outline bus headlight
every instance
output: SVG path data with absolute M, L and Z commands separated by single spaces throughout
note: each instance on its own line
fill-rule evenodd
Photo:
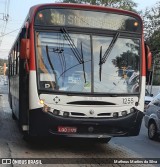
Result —
M 44 112 L 49 112 L 51 109 L 49 106 L 45 105 L 44 105 L 42 109 Z
M 118 112 L 114 112 L 113 115 L 114 118 L 117 118 L 118 116 Z
M 69 117 L 69 112 L 66 112 L 66 110 L 63 114 L 64 117 Z
M 54 109 L 53 112 L 54 115 L 59 115 L 60 114 L 60 110 Z
M 41 102 L 39 103 L 43 105 L 44 104 L 44 100 L 42 98 L 39 102 Z
M 122 111 L 121 114 L 122 116 L 126 116 L 127 115 L 127 111 Z
M 135 111 L 134 107 L 133 109 L 132 107 L 130 110 L 130 113 L 134 113 Z

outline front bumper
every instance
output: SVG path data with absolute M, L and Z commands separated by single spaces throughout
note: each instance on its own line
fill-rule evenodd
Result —
M 29 110 L 29 135 L 34 136 L 45 136 L 52 135 L 68 137 L 83 138 L 106 138 L 111 137 L 132 136 L 137 136 L 139 133 L 143 116 L 143 113 L 137 110 L 133 113 L 131 113 L 128 115 L 124 117 L 114 118 L 69 118 L 71 117 L 66 118 L 61 116 L 56 116 L 51 113 L 47 113 L 43 112 L 41 108 L 33 110 Z M 58 132 L 58 126 L 74 127 L 78 128 L 76 133 L 62 133 Z M 92 132 L 88 129 L 91 129 L 92 127 Z

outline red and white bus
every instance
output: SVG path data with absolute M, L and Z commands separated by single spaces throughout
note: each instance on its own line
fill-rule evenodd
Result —
M 58 3 L 56 4 L 45 4 L 34 6 L 31 8 L 23 26 L 9 54 L 9 100 L 12 111 L 12 116 L 17 119 L 20 127 L 24 132 L 30 136 L 45 136 L 52 135 L 68 137 L 85 138 L 89 138 L 109 141 L 111 137 L 122 136 L 135 136 L 139 134 L 141 123 L 143 116 L 145 88 L 146 74 L 146 59 L 148 55 L 145 51 L 145 47 L 143 37 L 143 29 L 141 17 L 134 13 L 127 11 L 99 6 Z M 125 67 L 126 71 L 125 77 L 119 74 L 119 70 Z

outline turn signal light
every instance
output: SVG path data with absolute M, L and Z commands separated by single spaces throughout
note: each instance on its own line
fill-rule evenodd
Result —
M 44 104 L 43 111 L 45 112 L 49 112 L 51 109 L 49 106 L 45 105 Z
M 69 117 L 69 112 L 64 112 L 63 115 L 65 117 Z
M 118 112 L 114 112 L 113 115 L 114 118 L 117 118 L 118 116 Z
M 122 116 L 126 116 L 127 115 L 127 111 L 122 111 L 121 114 Z
M 134 107 L 133 109 L 132 107 L 130 110 L 131 113 L 134 113 L 135 111 Z
M 59 115 L 60 113 L 60 111 L 56 109 L 54 109 L 53 112 L 54 115 Z

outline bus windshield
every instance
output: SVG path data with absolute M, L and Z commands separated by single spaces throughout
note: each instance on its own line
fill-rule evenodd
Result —
M 112 36 L 104 36 L 88 34 L 72 33 L 65 33 L 62 31 L 58 32 L 36 32 L 36 48 L 37 60 L 38 82 L 39 89 L 44 90 L 63 92 L 88 93 L 118 94 L 132 94 L 139 93 L 140 71 L 140 39 L 135 39 L 124 37 L 118 36 L 112 47 L 110 47 L 116 34 Z M 105 55 L 109 48 L 111 48 L 110 51 L 107 55 L 106 60 L 101 63 Z

